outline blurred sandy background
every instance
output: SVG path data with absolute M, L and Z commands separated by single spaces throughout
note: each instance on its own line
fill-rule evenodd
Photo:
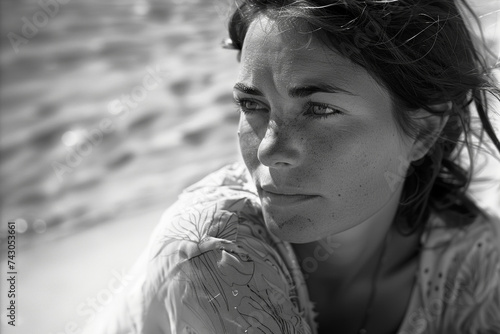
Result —
M 237 113 L 232 104 L 232 88 L 237 72 L 236 52 L 220 49 L 220 42 L 225 36 L 230 0 L 41 0 L 1 0 L 0 150 L 1 214 L 0 238 L 2 252 L 1 267 L 1 333 L 46 334 L 78 333 L 91 316 L 112 300 L 127 281 L 126 273 L 144 247 L 163 210 L 174 201 L 179 191 L 209 172 L 238 159 L 236 136 Z M 15 329 L 7 325 L 6 309 L 6 221 L 17 221 L 17 316 Z M 475 3 L 491 41 L 499 39 L 499 0 L 479 0 Z M 483 204 L 492 208 L 499 208 L 498 187 L 490 182 L 480 197 Z M 492 163 L 487 166 L 490 176 L 499 165 Z

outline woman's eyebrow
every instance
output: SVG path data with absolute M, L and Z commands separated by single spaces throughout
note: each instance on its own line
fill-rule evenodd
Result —
M 303 98 L 311 95 L 315 93 L 341 93 L 349 95 L 356 95 L 344 89 L 338 87 L 334 85 L 326 83 L 317 83 L 319 84 L 308 85 L 289 88 L 288 95 L 293 98 Z
M 255 87 L 246 85 L 247 84 L 241 83 L 236 83 L 233 88 L 234 89 L 242 92 L 246 94 L 253 95 L 264 96 L 264 95 L 260 90 Z
M 325 83 L 317 83 L 319 84 L 310 85 L 295 87 L 290 88 L 288 92 L 289 97 L 294 98 L 302 98 L 306 97 L 315 93 L 341 93 L 351 95 L 356 95 L 344 89 L 338 87 L 334 85 Z M 247 85 L 243 83 L 235 83 L 234 89 L 250 95 L 265 96 L 257 87 Z

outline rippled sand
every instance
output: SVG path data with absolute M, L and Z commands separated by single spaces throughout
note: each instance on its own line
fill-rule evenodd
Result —
M 136 210 L 143 210 L 156 205 L 162 205 L 183 187 L 208 171 L 234 159 L 236 155 L 235 130 L 237 115 L 231 104 L 231 89 L 237 65 L 234 51 L 221 50 L 219 43 L 225 35 L 226 7 L 214 1 L 151 1 L 74 1 L 60 7 L 56 15 L 15 53 L 6 39 L 2 39 L 2 78 L 1 105 L 2 109 L 1 194 L 3 201 L 2 219 L 17 219 L 26 229 L 25 235 L 72 232 Z M 37 3 L 21 5 L 13 2 L 3 5 L 2 30 L 20 33 L 23 23 L 19 17 L 31 18 L 41 9 Z

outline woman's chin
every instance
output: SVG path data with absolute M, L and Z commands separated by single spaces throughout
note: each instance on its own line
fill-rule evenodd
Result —
M 276 215 L 269 215 L 264 212 L 264 217 L 267 228 L 271 233 L 281 240 L 293 243 L 309 243 L 320 239 L 325 236 L 321 234 L 320 229 L 314 224 L 314 220 L 310 218 L 302 216 L 298 214 L 287 217 L 280 217 Z
M 263 213 L 266 226 L 268 230 L 275 236 L 281 240 L 289 242 L 301 244 L 314 242 L 325 238 L 328 236 L 333 236 L 341 233 L 361 225 L 364 221 L 363 219 L 355 220 L 336 220 L 334 221 L 330 218 L 312 215 L 298 214 L 296 213 L 287 215 L 285 214 L 278 214 L 269 209 L 269 211 L 264 208 Z

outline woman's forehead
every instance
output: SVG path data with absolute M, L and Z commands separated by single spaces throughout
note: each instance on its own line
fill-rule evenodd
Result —
M 310 45 L 313 39 L 313 29 L 302 19 L 287 20 L 276 18 L 271 18 L 262 14 L 252 20 L 247 31 L 245 40 L 249 37 L 259 38 L 264 43 L 268 40 L 274 41 L 278 40 L 287 45 L 292 50 L 297 49 L 318 47 L 320 45 Z
M 378 85 L 368 72 L 328 46 L 312 34 L 296 25 L 287 24 L 285 27 L 281 25 L 277 21 L 261 15 L 253 21 L 250 25 L 243 44 L 239 76 L 238 80 L 256 85 L 269 79 L 277 83 L 288 87 L 296 85 L 305 85 L 312 81 L 330 83 L 343 88 L 348 91 L 365 89 L 367 85 L 371 88 Z

